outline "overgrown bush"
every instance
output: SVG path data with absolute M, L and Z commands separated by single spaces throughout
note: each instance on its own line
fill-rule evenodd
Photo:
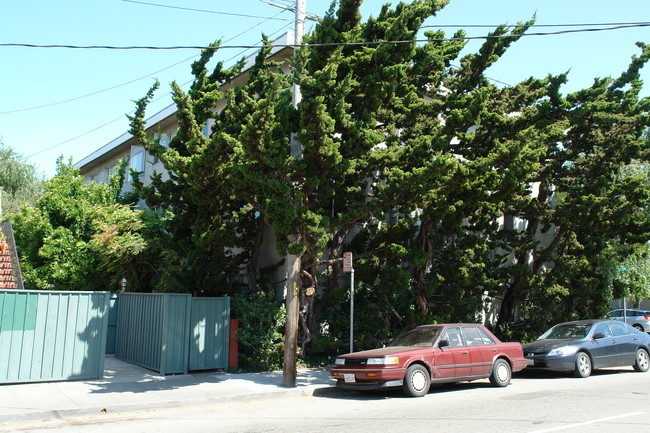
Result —
M 252 371 L 268 371 L 282 368 L 284 347 L 283 329 L 286 317 L 284 304 L 278 305 L 275 301 L 271 289 L 265 294 L 238 294 L 233 297 L 233 304 L 236 316 L 239 321 L 239 329 L 236 336 L 239 346 L 239 364 L 242 369 Z

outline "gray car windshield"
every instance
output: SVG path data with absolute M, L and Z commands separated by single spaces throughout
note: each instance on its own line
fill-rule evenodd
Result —
M 403 333 L 387 345 L 390 346 L 418 346 L 431 347 L 441 332 L 439 327 L 424 327 L 422 328 L 418 327 Z
M 555 326 L 547 331 L 541 336 L 540 335 L 539 340 L 546 339 L 580 339 L 585 338 L 588 334 L 593 324 L 566 324 L 564 325 L 559 325 Z

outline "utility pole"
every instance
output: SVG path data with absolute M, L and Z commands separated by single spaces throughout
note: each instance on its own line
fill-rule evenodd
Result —
M 343 271 L 346 273 L 350 273 L 350 312 L 349 347 L 350 347 L 349 351 L 350 353 L 354 352 L 354 277 L 353 258 L 351 252 L 344 252 L 343 257 Z
M 286 258 L 286 313 L 283 376 L 282 385 L 286 387 L 295 387 L 297 372 L 296 366 L 300 297 L 300 274 L 301 260 L 299 255 L 288 254 Z M 300 46 L 304 32 L 304 23 L 306 15 L 306 0 L 296 0 L 294 44 Z M 295 158 L 302 158 L 302 145 L 295 140 L 295 136 L 291 136 L 291 156 Z M 294 82 L 292 92 L 292 103 L 295 109 L 301 98 L 299 85 Z M 299 243 L 301 240 L 299 236 L 292 243 Z

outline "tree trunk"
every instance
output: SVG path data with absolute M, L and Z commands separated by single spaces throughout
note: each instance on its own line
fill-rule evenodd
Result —
M 250 254 L 249 262 L 247 266 L 248 284 L 248 290 L 252 293 L 259 290 L 259 271 L 258 267 L 259 257 L 263 240 L 263 233 L 265 228 L 265 224 L 263 218 L 257 218 L 257 229 L 255 236 L 253 248 Z
M 497 321 L 497 325 L 502 325 L 514 322 L 515 316 L 515 310 L 521 299 L 521 282 L 519 277 L 511 284 L 510 284 L 504 295 L 500 308 Z
M 525 276 L 520 274 L 516 276 L 505 292 L 498 316 L 497 321 L 497 326 L 514 322 L 516 318 L 515 313 L 518 306 L 525 298 L 525 293 L 531 279 L 535 275 L 539 272 L 542 262 L 540 258 L 540 253 L 535 244 L 530 251 L 519 252 L 516 262 L 516 266 L 519 267 L 526 265 L 531 254 L 533 256 L 532 265 L 529 273 Z M 526 229 L 526 240 L 534 241 L 541 223 L 539 218 L 536 217 L 533 221 L 530 221 Z M 550 194 L 545 182 L 541 182 L 539 189 L 539 193 L 536 199 L 541 205 L 545 204 Z
M 416 266 L 414 274 L 415 282 L 416 300 L 418 308 L 422 313 L 427 314 L 428 312 L 428 300 L 425 293 L 426 277 L 430 271 L 433 259 L 433 248 L 432 233 L 434 226 L 434 222 L 427 218 L 423 218 L 421 222 L 420 229 L 417 239 L 417 248 L 427 254 L 427 259 L 425 263 Z

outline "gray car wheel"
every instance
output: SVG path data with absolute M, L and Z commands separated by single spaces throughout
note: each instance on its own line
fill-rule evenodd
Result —
M 510 383 L 512 375 L 511 369 L 509 364 L 506 360 L 502 359 L 497 359 L 493 367 L 492 372 L 489 379 L 492 385 L 499 387 L 505 387 Z
M 426 395 L 429 391 L 430 387 L 430 376 L 426 368 L 419 364 L 413 364 L 407 369 L 403 383 L 403 390 L 408 396 L 419 397 Z
M 642 348 L 636 350 L 634 369 L 638 372 L 647 372 L 650 367 L 650 357 L 647 351 Z
M 592 369 L 592 365 L 591 360 L 588 354 L 584 352 L 578 352 L 576 356 L 575 363 L 575 367 L 574 374 L 576 377 L 585 378 L 590 376 Z

